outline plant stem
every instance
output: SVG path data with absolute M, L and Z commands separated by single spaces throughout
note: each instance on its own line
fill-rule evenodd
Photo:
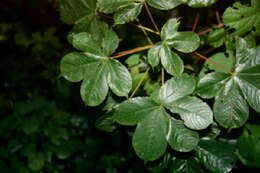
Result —
M 153 33 L 157 35 L 160 35 L 160 32 L 155 31 L 149 28 L 145 27 L 141 25 L 132 24 L 130 25 L 136 26 L 136 27 L 147 31 Z
M 218 24 L 221 24 L 222 23 L 220 17 L 219 13 L 220 12 L 216 11 L 216 18 L 218 22 Z
M 199 35 L 203 35 L 213 30 L 213 28 L 209 28 L 205 30 L 197 33 Z M 217 25 L 216 24 L 215 28 L 221 28 L 225 26 L 221 23 Z
M 228 74 L 233 75 L 234 73 L 229 71 L 228 69 L 223 66 L 219 64 L 213 60 L 209 58 L 208 58 L 205 56 L 197 52 L 194 52 L 194 54 L 200 58 L 205 60 L 212 64 L 213 65 L 224 71 L 224 72 Z
M 161 69 L 161 85 L 164 85 L 165 77 L 165 72 L 163 66 Z
M 144 2 L 144 5 L 149 17 L 157 32 L 159 32 L 159 29 L 152 15 L 152 14 L 149 9 L 148 4 L 147 6 L 146 2 Z
M 135 94 L 142 84 L 146 76 L 149 72 L 150 68 L 148 68 L 145 72 L 143 76 L 134 90 L 129 98 L 132 98 Z
M 199 21 L 200 15 L 201 14 L 197 13 L 194 23 L 192 29 L 192 30 L 194 33 L 196 29 Z
M 152 47 L 154 45 L 148 45 L 140 47 L 139 47 L 129 50 L 123 51 L 118 53 L 114 56 L 110 57 L 113 58 L 118 58 L 131 54 L 143 51 L 148 49 Z
M 158 33 L 159 36 L 160 34 L 160 32 L 158 27 L 152 15 L 152 13 L 151 13 L 149 8 L 147 4 L 146 3 L 145 1 L 144 4 L 144 5 L 149 17 L 155 28 Z M 165 72 L 163 66 L 161 69 L 161 85 L 164 85 L 165 76 Z
M 149 43 L 149 44 L 153 45 L 153 43 L 148 34 L 146 30 L 144 29 L 143 28 L 143 27 L 139 19 L 137 19 L 137 21 L 140 27 L 141 26 L 142 26 L 141 29 L 143 32 L 146 38 Z

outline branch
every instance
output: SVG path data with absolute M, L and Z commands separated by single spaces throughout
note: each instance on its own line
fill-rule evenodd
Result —
M 196 29 L 199 21 L 200 15 L 201 14 L 197 13 L 194 23 L 192 29 L 192 30 L 194 33 Z
M 229 71 L 228 69 L 223 66 L 219 64 L 213 60 L 209 58 L 208 58 L 205 56 L 197 52 L 194 52 L 194 54 L 200 58 L 205 60 L 206 61 L 207 61 L 213 65 L 224 71 L 224 72 L 228 74 L 233 75 L 234 73 Z
M 134 90 L 129 98 L 132 98 L 140 87 L 144 80 L 146 75 L 147 75 L 150 69 L 149 67 L 145 72 L 144 75 L 139 82 L 137 86 Z
M 154 45 L 146 45 L 148 46 L 139 47 L 129 50 L 124 51 L 117 53 L 115 54 L 117 55 L 110 57 L 113 58 L 118 58 L 131 54 L 143 51 L 148 49 L 152 47 Z
M 149 17 L 157 32 L 159 32 L 159 29 L 152 15 L 152 14 L 149 9 L 148 4 L 147 6 L 146 2 L 144 2 L 144 5 Z
M 197 33 L 199 35 L 203 35 L 213 30 L 213 28 L 209 28 L 205 30 Z M 221 23 L 217 25 L 216 24 L 215 28 L 221 28 L 225 26 Z

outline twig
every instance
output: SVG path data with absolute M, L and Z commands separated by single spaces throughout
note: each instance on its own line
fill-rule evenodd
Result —
M 130 23 L 132 25 L 137 27 L 141 29 L 143 29 L 147 31 L 155 34 L 160 35 L 160 32 L 155 31 L 149 28 L 145 27 L 141 25 L 138 25 Z
M 136 87 L 129 98 L 132 98 L 135 94 L 142 84 L 144 80 L 150 69 L 149 67 L 145 72 L 143 77 L 141 79 Z
M 149 28 L 143 26 L 139 24 L 129 23 L 129 24 L 141 29 L 142 29 L 155 34 L 160 35 L 160 32 L 155 31 Z M 113 19 L 113 17 L 102 14 L 99 14 L 99 16 L 109 19 Z
M 147 6 L 146 2 L 144 2 L 144 5 L 149 17 L 155 28 L 158 33 L 159 31 L 159 29 L 152 15 L 152 14 L 149 9 L 148 4 Z
M 203 35 L 213 30 L 213 28 L 209 28 L 205 30 L 197 33 L 199 35 Z M 225 26 L 221 23 L 217 25 L 216 24 L 215 28 L 221 28 Z
M 153 45 L 153 43 L 145 29 L 141 28 L 141 29 L 143 32 L 146 38 L 149 43 L 149 44 Z M 138 24 L 141 26 L 142 26 L 142 25 L 139 19 L 137 19 Z
M 115 54 L 117 55 L 110 57 L 113 58 L 118 58 L 131 54 L 143 51 L 148 49 L 152 47 L 154 45 L 146 45 L 146 46 L 134 48 L 134 49 L 124 51 L 117 53 Z
M 221 24 L 222 23 L 220 17 L 219 13 L 220 12 L 216 11 L 216 16 L 218 24 Z
M 165 72 L 163 66 L 161 69 L 161 85 L 164 85 L 165 77 Z
M 200 15 L 201 14 L 197 13 L 194 23 L 192 29 L 193 33 L 196 29 L 199 21 Z
M 233 73 L 228 70 L 228 69 L 223 66 L 219 64 L 213 60 L 209 58 L 208 58 L 205 56 L 197 52 L 194 52 L 194 54 L 200 58 L 205 60 L 206 61 L 207 61 L 213 65 L 224 71 L 224 72 L 228 74 L 233 75 Z

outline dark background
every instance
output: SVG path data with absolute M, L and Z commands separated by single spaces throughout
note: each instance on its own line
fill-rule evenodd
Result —
M 79 84 L 71 84 L 59 76 L 59 63 L 63 55 L 72 49 L 67 40 L 67 35 L 71 28 L 60 21 L 58 7 L 58 1 L 54 0 L 0 0 L 0 54 L 1 58 L 0 69 L 0 173 L 52 172 L 74 173 L 88 172 L 127 173 L 149 172 L 147 168 L 160 162 L 161 160 L 154 163 L 145 163 L 136 156 L 131 145 L 131 136 L 126 132 L 130 129 L 119 127 L 112 133 L 99 131 L 95 126 L 95 121 L 104 113 L 102 106 L 95 108 L 85 107 L 79 95 Z M 217 22 L 210 9 L 199 9 L 201 17 L 197 31 L 200 31 Z M 121 39 L 126 32 L 129 38 L 121 44 L 119 50 L 124 50 L 129 47 L 136 47 L 130 43 L 138 38 L 133 35 L 143 34 L 135 31 L 133 25 L 122 29 Z M 186 12 L 182 15 L 184 23 L 183 30 L 190 30 L 197 12 L 195 9 L 191 10 L 183 5 L 179 10 Z M 222 13 L 226 7 L 232 4 L 235 0 L 223 0 L 210 8 Z M 153 11 L 158 14 L 156 18 L 162 25 L 168 17 L 177 13 L 170 12 L 160 13 L 155 10 Z M 233 172 L 258 171 L 255 169 L 244 167 L 239 162 Z M 141 13 L 143 23 L 147 26 L 152 27 L 145 13 Z M 166 168 L 163 172 L 169 172 Z

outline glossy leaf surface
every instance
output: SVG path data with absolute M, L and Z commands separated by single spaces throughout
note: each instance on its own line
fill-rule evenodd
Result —
M 173 149 L 180 152 L 188 152 L 192 150 L 198 145 L 199 139 L 198 133 L 189 129 L 188 129 L 184 126 L 183 122 L 178 120 L 170 119 L 169 122 L 168 126 L 167 139 L 168 142 Z
M 123 66 L 119 61 L 106 57 L 114 52 L 118 45 L 119 39 L 113 30 L 109 29 L 105 24 L 102 32 L 104 36 L 99 45 L 98 41 L 89 34 L 85 32 L 78 33 L 73 35 L 72 43 L 74 47 L 80 50 L 84 51 L 84 53 L 76 53 L 76 52 L 65 55 L 61 62 L 61 74 L 68 80 L 74 82 L 78 82 L 83 80 L 80 91 L 82 98 L 86 105 L 92 106 L 96 106 L 102 103 L 105 99 L 107 95 L 109 88 L 118 96 L 127 96 L 131 89 L 132 85 L 132 80 L 130 74 L 125 66 Z
M 200 141 L 199 145 L 196 150 L 197 157 L 198 157 L 200 161 L 203 165 L 209 172 L 216 173 L 228 173 L 232 170 L 233 166 L 233 164 L 236 160 L 236 156 L 232 147 L 226 144 L 222 143 L 212 140 L 204 140 Z
M 227 8 L 223 15 L 223 18 L 224 24 L 232 28 L 236 29 L 236 31 L 232 34 L 237 35 L 242 35 L 251 30 L 254 28 L 255 28 L 257 36 L 258 35 L 260 35 L 260 31 L 259 27 L 260 19 L 259 7 L 257 5 L 254 0 L 251 0 L 251 6 L 244 5 L 239 2 L 234 3 L 232 7 Z
M 166 118 L 163 110 L 158 109 L 152 112 L 144 119 L 138 124 L 133 137 L 133 146 L 137 155 L 144 160 L 148 161 L 148 160 L 152 161 L 157 159 L 164 154 L 165 151 L 167 146 L 167 143 L 165 135 L 166 134 L 167 124 Z
M 234 74 L 230 77 L 221 73 L 211 73 L 202 78 L 199 82 L 197 91 L 199 95 L 205 98 L 210 98 L 215 96 L 215 100 L 214 109 L 215 117 L 218 123 L 224 127 L 229 128 L 236 128 L 240 127 L 245 123 L 248 118 L 249 114 L 249 109 L 247 103 L 248 102 L 250 106 L 259 112 L 259 108 L 260 98 L 259 93 L 260 87 L 259 83 L 260 75 L 260 64 L 259 47 L 253 49 L 249 47 L 245 40 L 239 38 L 237 45 L 235 70 Z M 216 95 L 217 87 L 219 90 Z

